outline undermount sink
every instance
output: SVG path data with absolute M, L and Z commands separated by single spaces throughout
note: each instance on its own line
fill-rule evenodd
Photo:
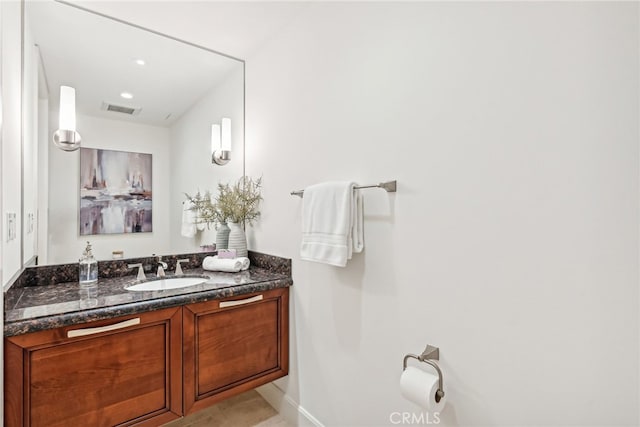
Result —
M 177 289 L 201 284 L 207 281 L 207 278 L 199 277 L 172 277 L 170 278 L 165 278 L 158 280 L 153 280 L 125 287 L 126 290 L 131 291 L 153 291 Z

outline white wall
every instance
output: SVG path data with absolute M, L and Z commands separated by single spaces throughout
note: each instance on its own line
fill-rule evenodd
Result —
M 49 149 L 49 191 L 48 264 L 77 262 L 88 240 L 92 242 L 93 252 L 97 259 L 111 259 L 113 250 L 123 250 L 125 257 L 149 256 L 153 253 L 162 254 L 170 252 L 169 239 L 169 199 L 170 183 L 169 132 L 166 128 L 134 124 L 82 115 L 77 115 L 77 128 L 82 137 L 82 147 L 146 153 L 153 154 L 153 233 L 147 233 L 80 236 L 78 227 L 79 179 L 79 151 L 67 152 L 57 149 Z M 50 129 L 56 128 L 58 118 L 56 110 L 50 110 Z
M 213 226 L 197 233 L 192 239 L 181 236 L 182 203 L 186 198 L 184 194 L 194 195 L 199 190 L 203 193 L 209 189 L 215 197 L 218 182 L 234 183 L 243 175 L 244 138 L 243 101 L 243 64 L 238 62 L 237 66 L 223 82 L 211 90 L 196 104 L 174 123 L 170 129 L 171 175 L 172 173 L 170 210 L 171 222 L 171 250 L 177 253 L 198 250 L 200 245 L 215 243 L 215 230 Z M 211 163 L 211 124 L 216 123 L 220 124 L 222 116 L 231 118 L 232 128 L 232 157 L 229 163 L 223 166 Z
M 421 411 L 399 395 L 398 384 L 403 354 L 421 351 L 427 343 L 439 346 L 449 404 L 441 415 L 442 425 L 638 425 L 638 299 L 638 3 L 466 3 L 317 3 L 247 62 L 247 174 L 264 174 L 264 213 L 251 241 L 251 249 L 293 257 L 292 331 L 294 356 L 290 376 L 277 385 L 326 426 L 389 425 L 392 411 Z M 397 178 L 398 193 L 390 196 L 379 190 L 364 191 L 366 250 L 342 269 L 299 260 L 301 200 L 288 193 L 316 182 L 337 179 L 370 183 Z
M 21 270 L 21 188 L 22 184 L 21 171 L 21 74 L 22 70 L 21 59 L 21 35 L 20 2 L 16 1 L 0 2 L 2 10 L 2 61 L 1 65 L 2 77 L 2 183 L 2 215 L 0 219 L 3 223 L 2 260 L 3 271 L 2 277 L 3 287 Z M 15 214 L 15 239 L 7 241 L 7 214 Z

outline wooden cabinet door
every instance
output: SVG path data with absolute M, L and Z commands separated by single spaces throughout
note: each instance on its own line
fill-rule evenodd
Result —
M 185 415 L 195 412 L 213 403 L 274 380 L 288 374 L 288 287 L 221 300 L 193 304 L 185 306 L 183 311 L 184 383 L 184 405 Z
M 32 333 L 5 339 L 5 422 L 7 427 L 20 426 L 65 426 L 159 425 L 182 416 L 181 333 L 182 311 L 180 307 Z

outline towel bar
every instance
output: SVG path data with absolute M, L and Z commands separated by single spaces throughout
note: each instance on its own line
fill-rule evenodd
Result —
M 382 182 L 378 184 L 366 185 L 360 186 L 356 186 L 355 189 L 376 188 L 381 188 L 388 192 L 397 192 L 397 180 L 392 181 Z M 289 194 L 298 196 L 303 197 L 304 190 L 299 190 L 293 191 Z
M 426 363 L 433 367 L 437 371 L 439 379 L 438 389 L 436 393 L 436 402 L 439 402 L 445 394 L 443 387 L 443 375 L 441 370 L 435 360 L 439 360 L 439 348 L 429 345 L 427 345 L 425 349 L 421 355 L 408 354 L 404 356 L 403 363 L 403 372 L 407 367 L 407 362 L 409 358 L 413 358 L 421 362 Z

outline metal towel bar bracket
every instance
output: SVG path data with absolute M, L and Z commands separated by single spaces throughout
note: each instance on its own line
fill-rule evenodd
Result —
M 397 192 L 397 180 L 392 181 L 382 182 L 378 184 L 366 185 L 360 186 L 356 186 L 355 189 L 376 188 L 381 188 L 388 192 Z M 302 197 L 305 190 L 297 190 L 290 193 L 292 195 L 296 195 Z
M 439 348 L 429 345 L 427 345 L 425 349 L 421 355 L 408 354 L 404 356 L 403 363 L 403 372 L 407 367 L 407 363 L 409 358 L 413 358 L 422 362 L 428 364 L 434 368 L 437 372 L 439 378 L 438 389 L 436 392 L 436 396 L 435 398 L 436 402 L 439 402 L 445 394 L 443 386 L 443 375 L 441 369 L 435 361 L 439 359 Z

